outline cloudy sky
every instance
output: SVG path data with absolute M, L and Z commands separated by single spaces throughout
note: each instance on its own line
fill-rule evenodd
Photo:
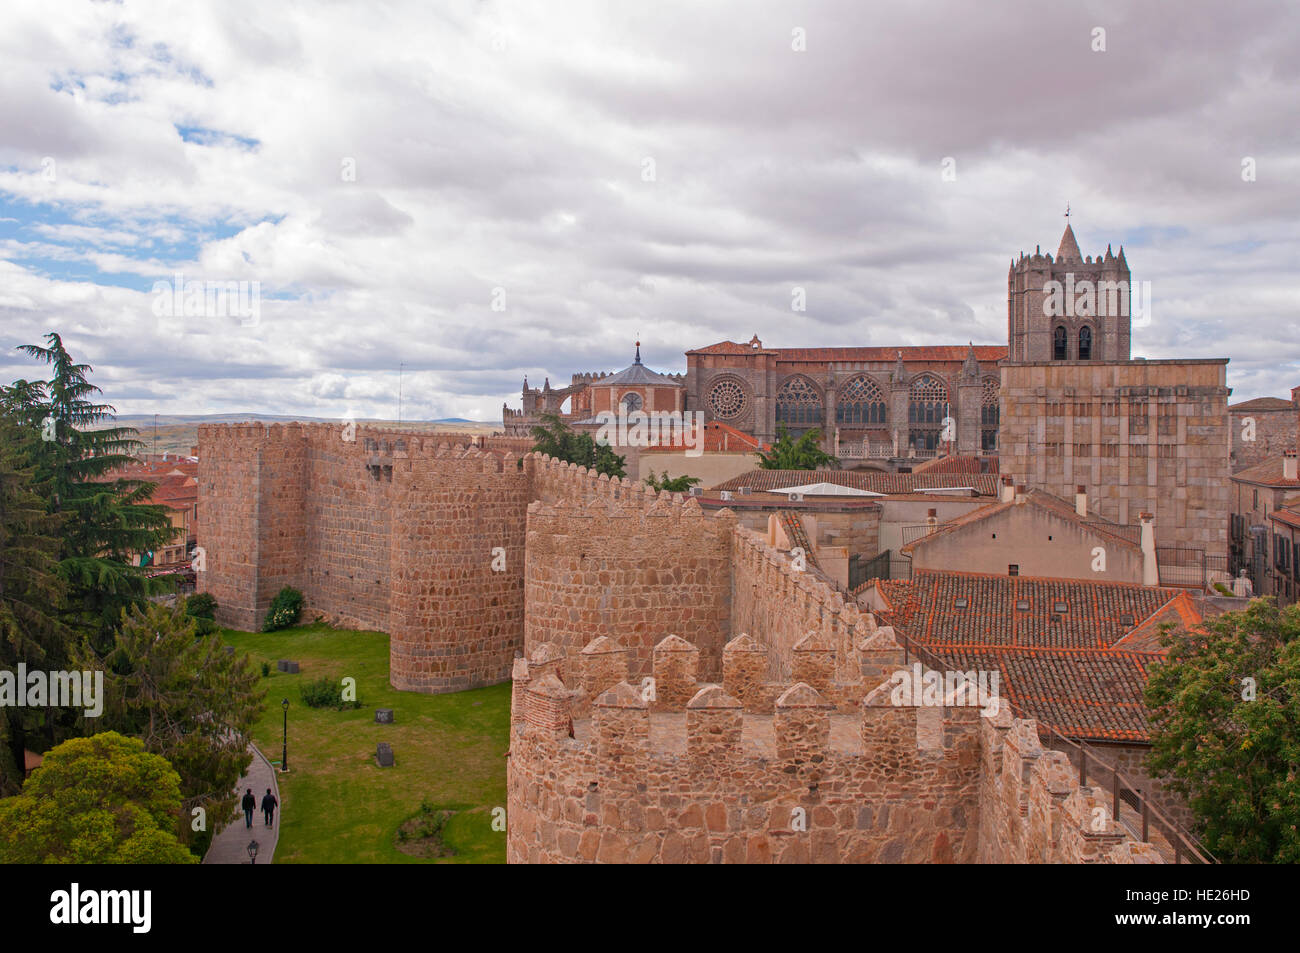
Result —
M 6 0 L 0 40 L 0 380 L 40 375 L 11 349 L 57 329 L 121 413 L 267 413 L 394 417 L 399 367 L 403 363 L 404 417 L 498 419 L 503 399 L 518 407 L 520 383 L 626 366 L 638 335 L 652 368 L 683 371 L 685 349 L 758 334 L 768 346 L 1006 343 L 1006 266 L 1019 251 L 1056 250 L 1067 204 L 1084 255 L 1124 246 L 1135 280 L 1152 283 L 1151 324 L 1134 332 L 1134 357 L 1228 357 L 1233 400 L 1287 392 L 1300 381 L 1300 121 L 1300 9 L 1280 3 L 1132 3 L 596 2 L 66 2 Z M 180 273 L 184 282 L 258 281 L 260 307 L 188 315 L 155 289 Z M 806 289 L 807 311 L 791 311 L 793 288 Z

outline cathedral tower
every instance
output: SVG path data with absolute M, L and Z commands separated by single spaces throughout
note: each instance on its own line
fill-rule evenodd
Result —
M 1071 226 L 1067 224 L 1055 257 L 1037 249 L 1033 255 L 1023 255 L 1011 264 L 1008 276 L 1008 326 L 1011 361 L 1087 361 L 1129 361 L 1131 346 L 1130 274 L 1122 246 L 1117 257 L 1108 245 L 1105 255 L 1083 257 Z

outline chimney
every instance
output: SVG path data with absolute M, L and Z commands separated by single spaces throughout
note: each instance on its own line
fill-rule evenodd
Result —
M 1159 576 L 1155 542 L 1154 517 L 1151 513 L 1144 512 L 1139 514 L 1139 519 L 1141 527 L 1141 549 L 1143 556 L 1143 586 L 1155 586 L 1159 584 Z
M 1086 487 L 1083 485 L 1076 486 L 1075 503 L 1077 515 L 1085 519 L 1088 515 L 1088 500 L 1086 492 Z
M 937 526 L 937 508 L 929 508 L 927 514 L 926 523 L 929 527 L 933 528 Z
M 1283 478 L 1287 480 L 1297 480 L 1297 455 L 1296 451 L 1286 451 L 1283 455 Z
M 1015 497 L 1015 490 L 1012 478 L 1007 476 L 1001 478 L 1000 497 L 1000 501 L 1006 503 L 1013 502 Z

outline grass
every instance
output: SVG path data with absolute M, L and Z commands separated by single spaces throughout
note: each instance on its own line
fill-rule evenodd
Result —
M 283 718 L 281 700 L 288 697 L 288 772 L 278 776 L 284 811 L 274 863 L 504 863 L 505 833 L 492 830 L 492 809 L 506 806 L 505 755 L 508 745 L 510 683 L 455 694 L 433 695 L 397 691 L 389 685 L 389 638 L 384 633 L 337 630 L 318 623 L 268 634 L 221 630 L 222 641 L 251 656 L 256 671 L 265 660 L 272 669 L 259 683 L 267 689 L 266 709 L 253 728 L 254 742 L 273 763 L 280 759 Z M 455 855 L 434 859 L 414 857 L 395 848 L 397 830 L 425 804 L 453 812 L 440 836 Z M 359 710 L 310 709 L 300 700 L 299 685 L 322 676 L 355 678 Z M 392 744 L 396 766 L 379 769 L 374 754 L 379 740 Z M 292 675 L 275 670 L 278 658 L 300 662 L 300 674 Z M 393 708 L 395 724 L 375 724 L 374 708 Z

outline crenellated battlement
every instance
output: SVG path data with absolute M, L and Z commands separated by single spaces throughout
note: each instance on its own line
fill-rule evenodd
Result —
M 539 646 L 531 660 L 515 660 L 509 779 L 509 862 L 1030 862 L 1117 863 L 1160 862 L 1159 854 L 1100 813 L 1104 806 L 1100 790 L 1080 786 L 1063 754 L 1042 750 L 1035 723 L 965 705 L 956 693 L 931 706 L 898 695 L 894 679 L 879 679 L 848 714 L 806 681 L 776 686 L 761 677 L 763 649 L 757 640 L 743 634 L 727 644 L 722 684 L 697 681 L 699 650 L 684 639 L 668 635 L 655 646 L 653 675 L 636 682 L 625 649 L 606 637 L 592 640 L 575 659 L 554 646 Z M 879 663 L 903 653 L 884 627 L 871 635 Z

